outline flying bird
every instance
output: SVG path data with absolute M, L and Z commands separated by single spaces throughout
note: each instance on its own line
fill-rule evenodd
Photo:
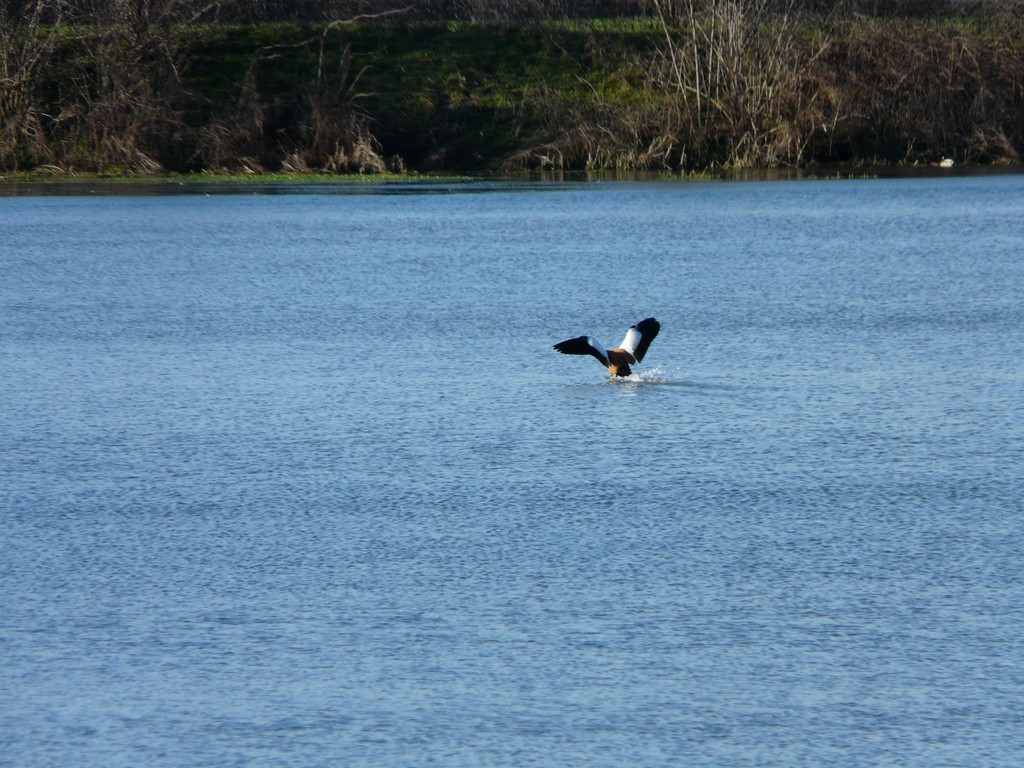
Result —
M 606 351 L 603 346 L 591 336 L 580 336 L 557 343 L 552 347 L 560 353 L 573 355 L 593 355 L 606 367 L 611 375 L 619 377 L 629 376 L 631 372 L 630 365 L 642 361 L 650 345 L 660 330 L 660 323 L 653 317 L 643 320 L 630 327 L 619 347 Z

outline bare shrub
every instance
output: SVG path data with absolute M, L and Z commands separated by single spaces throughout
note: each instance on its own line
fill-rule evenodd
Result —
M 45 68 L 51 58 L 63 7 L 57 0 L 34 0 L 20 6 L 15 3 L 0 3 L 0 167 L 18 170 L 24 166 L 30 167 L 47 162 L 47 138 L 45 124 L 47 117 L 42 107 L 38 91 Z
M 204 124 L 195 156 L 204 168 L 253 172 L 269 168 L 298 173 L 321 171 L 331 173 L 376 173 L 403 167 L 400 160 L 387 161 L 370 128 L 370 119 L 360 112 L 355 104 L 359 97 L 357 87 L 362 72 L 353 73 L 349 46 L 342 46 L 335 58 L 337 67 L 328 72 L 327 47 L 335 29 L 352 21 L 346 20 L 326 24 L 317 35 L 295 43 L 265 46 L 256 52 L 240 87 L 237 102 Z M 275 116 L 260 88 L 260 73 L 263 68 L 298 51 L 317 62 L 305 83 L 298 83 L 289 103 L 276 106 L 276 111 L 284 114 Z
M 237 88 L 237 96 L 222 109 L 217 110 L 202 122 L 192 150 L 191 162 L 208 171 L 223 172 L 260 173 L 265 170 L 262 163 L 264 133 L 266 129 L 266 110 L 259 93 L 258 76 L 260 59 L 256 57 L 250 64 L 245 75 Z
M 380 145 L 372 135 L 366 121 L 348 105 L 333 103 L 328 100 L 315 100 L 307 106 L 307 114 L 300 127 L 303 140 L 301 149 L 293 153 L 292 157 L 300 159 L 303 165 L 332 173 L 381 173 L 389 170 L 389 165 L 381 154 Z
M 507 168 L 535 168 L 549 170 L 581 169 L 590 170 L 664 170 L 673 168 L 677 143 L 672 130 L 662 122 L 663 114 L 652 105 L 628 110 L 600 97 L 589 100 L 573 99 L 545 88 L 531 95 L 530 105 L 533 112 L 544 115 L 544 126 L 537 140 L 528 144 L 504 160 L 503 166 Z
M 365 173 L 379 173 L 388 170 L 388 165 L 380 153 L 380 146 L 369 129 L 369 120 L 356 110 L 355 103 L 359 96 L 357 88 L 362 72 L 352 73 L 351 48 L 346 44 L 339 53 L 337 69 L 332 76 L 327 70 L 325 52 L 332 29 L 348 22 L 336 21 L 326 26 L 320 35 L 316 83 L 308 96 L 304 116 L 300 124 L 300 135 L 311 165 L 332 173 L 352 172 Z
M 60 103 L 54 133 L 68 162 L 77 167 L 100 171 L 159 172 L 170 163 L 179 164 L 187 140 L 182 114 L 187 96 L 179 76 L 187 61 L 188 53 L 181 30 L 201 19 L 211 8 L 198 0 L 154 0 L 144 4 L 129 0 L 102 0 L 93 5 L 88 24 L 79 28 L 62 53 L 71 86 Z
M 680 166 L 723 166 L 736 167 L 794 165 L 802 162 L 817 130 L 832 119 L 835 106 L 812 66 L 829 44 L 827 38 L 801 39 L 798 18 L 790 5 L 771 5 L 768 0 L 706 0 L 649 0 L 662 29 L 664 42 L 651 73 L 654 85 L 676 96 L 670 107 L 680 128 Z
M 871 20 L 847 35 L 848 43 L 830 58 L 830 69 L 847 73 L 844 96 L 847 118 L 837 129 L 851 156 L 871 157 L 890 162 L 934 162 L 948 154 L 962 161 L 1015 162 L 1020 158 L 1023 111 L 1020 84 L 1024 79 L 1024 62 L 1014 51 L 1020 47 L 1009 32 L 1005 39 L 981 41 L 969 29 L 959 25 L 897 27 Z

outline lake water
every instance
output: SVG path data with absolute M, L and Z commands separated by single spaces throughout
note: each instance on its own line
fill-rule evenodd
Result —
M 14 766 L 588 766 L 1022 766 L 1024 750 L 1024 175 L 994 177 L 753 183 L 443 184 L 396 187 L 268 187 L 260 193 L 0 197 L 0 764 Z M 585 333 L 615 345 L 630 324 L 653 314 L 663 328 L 634 377 L 612 382 L 595 359 L 555 354 L 552 343 Z

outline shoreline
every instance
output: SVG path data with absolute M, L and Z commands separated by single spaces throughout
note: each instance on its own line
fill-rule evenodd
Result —
M 486 184 L 605 183 L 763 182 L 930 178 L 1024 174 L 1024 165 L 997 164 L 993 165 L 956 165 L 949 167 L 934 165 L 894 165 L 844 166 L 790 169 L 766 168 L 683 173 L 648 171 L 532 171 L 470 174 L 420 173 L 347 174 L 299 173 L 152 174 L 148 173 L 121 175 L 90 173 L 75 174 L 39 173 L 0 173 L 0 197 L 37 194 L 84 194 L 90 186 L 109 194 L 120 192 L 127 194 L 226 193 L 242 190 L 282 191 L 292 187 L 305 189 L 369 189 L 375 187 L 436 187 Z

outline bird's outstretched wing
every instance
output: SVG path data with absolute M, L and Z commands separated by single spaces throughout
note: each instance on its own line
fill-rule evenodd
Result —
M 660 329 L 660 323 L 652 317 L 641 321 L 629 328 L 621 344 L 620 348 L 630 353 L 638 363 L 642 361 L 651 343 L 657 335 Z
M 606 351 L 601 344 L 591 337 L 585 336 L 578 337 L 566 340 L 553 345 L 554 349 L 564 354 L 575 355 L 584 355 L 589 354 L 594 356 L 605 366 L 609 366 L 608 356 Z

